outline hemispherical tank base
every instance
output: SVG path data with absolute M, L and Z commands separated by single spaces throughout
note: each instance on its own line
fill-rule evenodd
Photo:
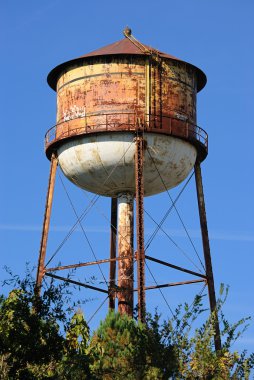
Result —
M 64 142 L 58 148 L 57 152 L 60 166 L 63 172 L 68 179 L 79 187 L 88 191 L 105 196 L 114 197 L 121 193 L 126 193 L 135 194 L 135 133 L 129 132 L 109 133 L 101 133 L 74 138 Z M 155 133 L 144 133 L 145 144 L 144 159 L 144 195 L 147 196 L 159 193 L 176 186 L 186 178 L 192 169 L 195 163 L 197 155 L 196 148 L 188 142 L 178 138 Z

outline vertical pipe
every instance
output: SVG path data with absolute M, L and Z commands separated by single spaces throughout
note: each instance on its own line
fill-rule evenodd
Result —
M 58 164 L 56 155 L 53 153 L 51 157 L 51 162 L 49 180 L 46 201 L 44 217 L 42 235 L 40 246 L 39 258 L 38 263 L 36 283 L 35 292 L 40 293 L 42 281 L 44 275 L 45 267 L 44 268 L 45 262 L 46 252 L 50 220 L 52 206 L 54 190 L 55 180 L 56 175 L 57 165 Z
M 128 257 L 118 261 L 118 285 L 119 289 L 117 294 L 118 298 L 118 311 L 122 314 L 126 314 L 132 317 L 133 315 L 133 197 L 128 194 L 121 194 L 118 198 L 118 255 L 120 260 L 122 256 L 123 257 Z
M 162 117 L 163 111 L 163 105 L 162 88 L 162 62 L 159 62 L 158 67 L 159 84 L 159 104 L 160 108 L 159 112 L 160 118 L 160 128 L 163 128 L 162 121 L 163 121 Z
M 143 200 L 144 194 L 143 171 L 143 161 L 144 141 L 142 136 L 138 136 L 136 139 L 135 171 L 136 191 L 136 211 L 137 243 L 137 266 L 138 288 L 138 317 L 144 324 L 145 320 L 145 316 L 146 312 L 145 307 L 145 261 L 144 238 L 144 213 Z
M 215 335 L 214 339 L 216 352 L 217 351 L 221 350 L 221 345 L 220 330 L 219 325 L 218 316 L 216 312 L 216 299 L 213 273 L 211 257 L 209 240 L 207 222 L 205 206 L 204 194 L 203 190 L 202 177 L 200 163 L 196 161 L 195 168 L 195 175 L 197 195 L 199 209 L 200 223 L 202 235 L 203 249 L 206 269 L 206 273 L 208 288 L 210 307 L 211 311 L 215 313 Z
M 146 95 L 145 102 L 145 119 L 144 117 L 146 127 L 149 127 L 150 120 L 151 106 L 151 72 L 150 57 L 149 55 L 146 59 L 145 66 L 145 71 L 146 87 L 145 91 Z
M 117 225 L 117 198 L 111 198 L 111 217 L 110 238 L 110 259 L 115 259 L 116 257 L 116 247 Z M 116 274 L 116 261 L 111 261 L 110 264 L 109 288 L 109 307 L 110 309 L 115 310 L 115 290 L 116 286 L 115 282 Z

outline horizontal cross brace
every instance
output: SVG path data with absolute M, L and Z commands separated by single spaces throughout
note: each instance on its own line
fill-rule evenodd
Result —
M 106 259 L 89 262 L 74 264 L 64 266 L 60 266 L 52 268 L 45 268 L 45 272 L 51 272 L 59 270 L 71 269 L 76 268 L 88 266 L 95 265 L 116 261 L 127 259 L 131 258 L 128 256 L 121 256 L 123 257 L 119 257 L 110 259 Z

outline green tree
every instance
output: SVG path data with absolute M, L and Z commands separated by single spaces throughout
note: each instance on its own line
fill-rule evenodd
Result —
M 30 374 L 28 367 L 28 363 L 31 365 L 37 364 L 44 365 L 55 360 L 59 360 L 62 354 L 64 340 L 59 331 L 59 326 L 54 319 L 45 319 L 36 313 L 34 309 L 29 303 L 28 298 L 23 290 L 18 289 L 10 292 L 9 296 L 5 299 L 1 298 L 0 311 L 0 354 L 6 357 L 5 361 L 8 365 L 9 369 L 9 379 L 28 379 L 33 378 Z
M 157 316 L 154 320 L 150 317 L 148 325 L 144 325 L 125 315 L 121 315 L 118 313 L 110 312 L 92 337 L 89 348 L 92 362 L 91 369 L 93 374 L 99 379 L 107 380 L 108 379 L 159 379 L 168 379 L 171 374 L 173 374 L 172 367 L 174 353 L 173 347 L 162 342 L 162 338 L 159 332 L 159 328 Z
M 4 282 L 9 285 L 13 285 L 15 289 L 11 291 L 7 297 L 0 296 L 0 366 L 1 370 L 0 379 L 61 379 L 70 379 L 67 372 L 73 367 L 79 376 L 72 379 L 84 379 L 88 377 L 80 377 L 79 367 L 86 373 L 88 368 L 87 360 L 82 349 L 88 340 L 89 331 L 86 324 L 82 319 L 80 313 L 75 313 L 70 321 L 68 315 L 77 307 L 70 302 L 71 294 L 67 284 L 63 283 L 56 285 L 53 281 L 44 284 L 40 297 L 34 293 L 34 280 L 28 270 L 23 280 L 9 272 L 10 279 Z M 81 339 L 81 343 L 75 346 L 77 339 Z
M 89 332 L 89 328 L 84 318 L 82 311 L 78 310 L 71 319 L 66 328 L 65 344 L 64 353 L 61 360 L 57 366 L 57 373 L 59 379 L 85 380 L 87 379 L 92 380 L 93 378 L 90 369 L 90 359 L 88 351 L 89 338 L 90 338 Z

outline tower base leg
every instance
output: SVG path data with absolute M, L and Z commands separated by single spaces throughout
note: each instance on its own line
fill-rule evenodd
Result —
M 207 222 L 205 206 L 204 194 L 203 190 L 202 177 L 200 164 L 198 161 L 195 165 L 195 174 L 197 194 L 199 211 L 200 221 L 202 236 L 203 248 L 205 263 L 207 280 L 209 299 L 211 312 L 215 313 L 214 314 L 215 320 L 215 335 L 214 340 L 216 352 L 221 350 L 221 341 L 219 323 L 218 317 L 216 309 L 216 299 L 213 273 L 211 257 L 209 240 Z
M 53 198 L 55 182 L 56 172 L 58 163 L 56 155 L 53 152 L 51 159 L 51 163 L 49 179 L 45 210 L 41 242 L 40 247 L 40 251 L 39 256 L 37 273 L 35 291 L 38 295 L 40 292 L 41 286 L 45 271 L 45 261 L 47 244 L 48 236 L 50 221 L 51 213 Z

